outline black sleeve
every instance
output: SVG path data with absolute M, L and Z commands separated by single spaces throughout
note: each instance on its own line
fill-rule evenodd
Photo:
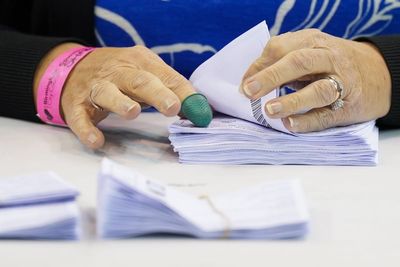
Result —
M 72 37 L 80 39 L 91 44 L 95 43 L 94 29 L 95 25 L 94 18 L 94 12 L 95 0 L 0 0 L 0 25 L 7 26 L 21 32 L 36 35 L 55 37 Z
M 33 1 L 11 0 L 0 0 L 0 116 L 4 116 L 33 121 L 39 121 L 37 117 L 33 97 L 33 81 L 36 68 L 46 53 L 59 44 L 66 42 L 78 42 L 93 45 L 94 41 L 94 1 L 66 0 L 61 1 L 41 0 Z
M 376 36 L 378 37 L 361 38 L 356 41 L 362 41 L 369 42 L 373 44 L 379 49 L 385 60 L 391 75 L 391 85 L 392 83 L 391 91 L 391 105 L 389 113 L 385 117 L 378 119 L 377 123 L 380 128 L 400 128 L 400 36 Z
M 36 113 L 33 96 L 33 83 L 35 71 L 37 66 L 46 53 L 58 44 L 68 41 L 74 41 L 69 39 L 49 37 L 34 36 L 11 31 L 0 30 L 0 116 L 4 116 L 33 121 L 39 121 L 35 115 Z

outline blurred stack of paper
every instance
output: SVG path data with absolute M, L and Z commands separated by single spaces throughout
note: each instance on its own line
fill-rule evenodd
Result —
M 187 120 L 181 120 L 171 125 L 169 129 L 170 133 L 170 139 L 175 151 L 179 153 L 179 162 L 194 164 L 288 164 L 323 165 L 375 165 L 377 161 L 378 131 L 373 122 L 358 124 L 340 128 L 333 128 L 325 131 L 293 135 L 285 133 L 246 121 L 226 116 L 216 116 L 207 128 L 196 128 Z
M 207 196 L 197 197 L 181 192 L 158 181 L 148 179 L 134 171 L 105 159 L 99 176 L 98 217 L 98 233 L 101 237 L 108 238 L 134 237 L 150 234 L 173 234 L 203 238 L 275 239 L 301 237 L 307 232 L 308 218 L 309 218 L 301 187 L 298 181 L 279 181 L 266 183 L 236 192 L 217 196 Z
M 185 120 L 181 120 L 170 126 L 170 139 L 175 151 L 179 153 L 180 162 L 195 164 L 299 164 L 322 165 L 373 165 L 377 164 L 378 138 L 378 131 L 373 122 L 331 129 L 305 134 L 295 134 L 288 131 L 280 119 L 270 119 L 265 112 L 265 104 L 270 100 L 279 96 L 278 89 L 259 99 L 250 101 L 239 90 L 242 78 L 248 68 L 261 54 L 270 37 L 266 23 L 262 22 L 234 40 L 196 69 L 190 79 L 197 91 L 205 95 L 212 106 L 215 110 L 232 117 L 216 117 L 207 128 L 194 128 L 192 124 Z
M 0 178 L 0 238 L 7 239 L 78 239 L 80 234 L 79 225 L 79 212 L 75 199 L 78 194 L 77 190 L 65 182 L 52 172 L 25 176 L 6 178 Z

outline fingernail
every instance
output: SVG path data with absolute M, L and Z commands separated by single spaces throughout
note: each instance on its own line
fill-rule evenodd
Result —
M 298 125 L 298 121 L 290 117 L 288 118 L 291 128 L 297 127 L 296 126 Z
M 282 109 L 282 104 L 279 102 L 276 102 L 272 103 L 268 103 L 266 106 L 267 110 L 269 114 L 275 114 L 281 111 Z
M 88 141 L 92 144 L 96 143 L 97 139 L 97 136 L 93 133 L 91 133 L 88 137 Z
M 176 102 L 175 100 L 167 99 L 166 99 L 163 104 L 165 110 L 168 110 L 177 103 Z
M 244 85 L 244 88 L 243 88 L 245 92 L 248 96 L 252 96 L 257 94 L 261 89 L 261 85 L 258 81 L 254 80 Z
M 126 112 L 127 113 L 128 113 L 133 109 L 135 108 L 137 104 L 132 104 L 130 101 L 128 104 L 128 102 L 124 104 L 124 109 Z
M 239 87 L 239 91 L 242 95 L 243 94 L 245 93 L 243 88 L 244 86 L 242 82 L 241 85 Z

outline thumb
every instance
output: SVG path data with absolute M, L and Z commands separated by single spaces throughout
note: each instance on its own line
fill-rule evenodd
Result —
M 101 148 L 104 144 L 105 140 L 103 133 L 94 125 L 89 115 L 85 109 L 79 108 L 74 111 L 72 115 L 66 114 L 65 118 L 68 125 L 81 142 L 89 148 L 93 149 L 97 149 Z

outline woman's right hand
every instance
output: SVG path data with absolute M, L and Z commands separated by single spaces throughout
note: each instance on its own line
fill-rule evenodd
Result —
M 71 72 L 64 86 L 61 101 L 61 110 L 66 123 L 84 145 L 90 148 L 95 149 L 102 147 L 104 143 L 104 134 L 95 126 L 111 112 L 115 113 L 128 120 L 134 119 L 140 114 L 142 105 L 151 105 L 166 116 L 174 116 L 179 113 L 182 101 L 188 96 L 195 92 L 189 81 L 170 67 L 157 55 L 147 48 L 140 46 L 126 48 L 98 48 L 81 60 Z M 55 48 L 43 59 L 38 68 L 35 76 L 34 87 L 35 97 L 39 81 L 48 65 L 60 54 L 74 47 L 79 47 L 79 44 L 67 43 Z M 100 110 L 91 105 L 90 96 L 95 104 L 105 110 Z

